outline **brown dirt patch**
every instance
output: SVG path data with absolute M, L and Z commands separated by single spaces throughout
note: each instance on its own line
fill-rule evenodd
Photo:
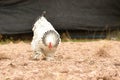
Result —
M 49 61 L 41 60 L 35 61 L 31 59 L 32 52 L 31 48 L 30 43 L 18 42 L 20 43 L 12 43 L 1 45 L 0 46 L 0 80 L 120 80 L 120 42 L 116 41 L 107 41 L 101 40 L 103 41 L 84 42 L 62 42 L 58 48 L 58 49 L 55 55 L 55 61 Z

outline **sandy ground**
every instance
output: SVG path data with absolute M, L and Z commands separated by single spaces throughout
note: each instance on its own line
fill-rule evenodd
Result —
M 58 48 L 58 49 L 55 54 L 55 59 L 57 60 L 53 61 L 38 60 L 36 61 L 31 59 L 32 52 L 31 48 L 30 43 L 18 42 L 20 43 L 12 43 L 1 45 L 0 46 L 0 80 L 120 80 L 120 42 L 116 41 L 111 41 L 99 40 L 101 41 L 85 42 L 62 42 Z

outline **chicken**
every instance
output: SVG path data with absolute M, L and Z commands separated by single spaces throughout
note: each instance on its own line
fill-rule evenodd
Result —
M 38 58 L 49 60 L 54 60 L 54 54 L 58 46 L 61 41 L 59 33 L 55 30 L 50 22 L 48 22 L 48 21 L 44 16 L 43 14 L 35 23 L 33 29 L 32 28 L 33 34 L 33 38 L 31 44 L 34 54 L 33 55 L 33 59 L 40 59 Z

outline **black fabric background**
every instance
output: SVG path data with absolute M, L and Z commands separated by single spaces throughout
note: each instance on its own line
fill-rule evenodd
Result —
M 98 31 L 109 30 L 107 29 L 115 30 L 120 29 L 120 0 L 0 0 L 0 33 L 3 34 L 12 34 L 27 33 L 31 32 L 34 23 L 38 16 L 39 17 L 42 13 L 44 11 L 48 12 L 45 15 L 47 19 L 54 25 L 55 29 L 60 30 L 83 30 Z

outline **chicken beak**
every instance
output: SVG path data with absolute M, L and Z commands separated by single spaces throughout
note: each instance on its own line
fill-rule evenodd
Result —
M 51 41 L 48 46 L 49 49 L 53 48 L 52 47 Z

